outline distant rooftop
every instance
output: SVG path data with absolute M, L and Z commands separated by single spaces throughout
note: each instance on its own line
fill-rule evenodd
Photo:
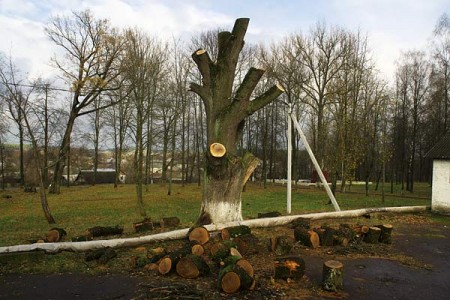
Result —
M 426 157 L 436 159 L 450 159 L 450 134 L 447 134 L 437 143 L 433 146 L 425 156 Z

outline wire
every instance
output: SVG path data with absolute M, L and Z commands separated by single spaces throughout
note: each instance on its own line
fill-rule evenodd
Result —
M 73 91 L 65 89 L 59 88 L 50 87 L 49 85 L 44 84 L 38 85 L 20 84 L 21 83 L 0 82 L 0 84 L 5 85 L 3 86 L 11 85 L 15 86 L 32 88 L 37 87 L 45 88 L 49 90 L 58 91 L 68 92 L 72 93 Z

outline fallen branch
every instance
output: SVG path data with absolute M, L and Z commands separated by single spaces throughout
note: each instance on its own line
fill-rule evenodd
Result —
M 157 242 L 169 240 L 175 240 L 187 238 L 189 229 L 178 230 L 151 235 L 138 237 L 106 240 L 98 240 L 82 242 L 41 243 L 0 247 L 0 253 L 4 253 L 21 252 L 43 250 L 50 253 L 54 253 L 64 251 L 81 252 L 108 247 L 115 248 L 137 246 L 153 242 Z M 251 228 L 280 226 L 285 225 L 300 217 L 314 220 L 336 218 L 347 218 L 358 217 L 366 214 L 387 212 L 402 213 L 421 212 L 431 209 L 426 206 L 405 206 L 403 207 L 389 207 L 361 209 L 346 211 L 317 213 L 287 216 L 283 216 L 271 218 L 265 218 L 248 220 L 218 224 L 214 224 L 203 226 L 209 231 L 217 231 L 228 227 L 245 225 Z

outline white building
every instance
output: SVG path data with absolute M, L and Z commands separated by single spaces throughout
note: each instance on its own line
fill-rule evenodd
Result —
M 450 135 L 445 135 L 425 156 L 433 159 L 432 188 L 432 210 L 435 211 L 445 213 L 450 213 Z

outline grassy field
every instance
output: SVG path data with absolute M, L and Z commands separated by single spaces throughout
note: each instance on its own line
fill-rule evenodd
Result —
M 95 186 L 76 186 L 68 188 L 63 188 L 60 195 L 49 195 L 49 204 L 58 226 L 65 229 L 68 234 L 68 239 L 74 236 L 83 234 L 87 228 L 97 226 L 124 225 L 124 235 L 129 236 L 135 235 L 132 231 L 132 223 L 142 220 L 137 208 L 135 194 L 135 185 L 123 185 L 115 189 L 110 185 L 99 185 Z M 42 212 L 38 194 L 24 193 L 18 189 L 9 189 L 0 193 L 0 246 L 4 246 L 27 243 L 28 240 L 43 237 L 50 227 L 46 222 Z M 174 185 L 172 195 L 167 196 L 167 187 L 163 185 L 151 185 L 145 193 L 144 200 L 148 215 L 153 219 L 157 220 L 162 217 L 177 216 L 181 221 L 181 227 L 188 227 L 193 225 L 199 213 L 201 200 L 201 188 L 193 184 L 184 186 Z M 413 194 L 402 194 L 396 186 L 395 194 L 386 193 L 385 203 L 381 202 L 381 196 L 372 190 L 370 196 L 365 196 L 363 187 L 353 187 L 351 193 L 337 194 L 337 200 L 342 210 L 372 207 L 418 205 L 430 205 L 429 195 L 431 188 L 426 184 L 417 184 L 416 188 L 418 192 Z M 265 190 L 260 184 L 249 184 L 243 195 L 243 214 L 244 218 L 256 217 L 259 212 L 276 211 L 286 214 L 286 191 L 284 186 L 278 185 L 269 185 Z M 294 186 L 292 194 L 292 214 L 315 212 L 332 211 L 333 207 L 329 203 L 325 191 L 314 187 L 310 188 L 299 188 Z M 7 194 L 12 195 L 9 199 L 2 197 Z

